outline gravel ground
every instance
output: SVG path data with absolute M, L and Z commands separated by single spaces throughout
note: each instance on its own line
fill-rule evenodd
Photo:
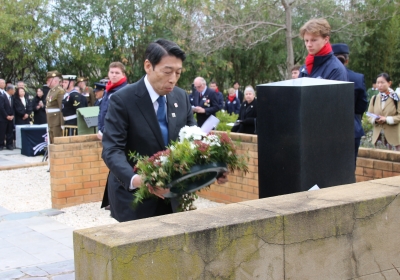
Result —
M 0 171 L 0 206 L 14 212 L 25 212 L 42 210 L 51 208 L 50 174 L 46 165 L 37 167 Z M 117 221 L 110 217 L 110 211 L 105 210 L 100 208 L 101 202 L 94 202 L 61 209 L 64 213 L 56 216 L 52 216 L 53 219 L 77 229 L 87 228 L 97 226 L 118 223 Z M 199 209 L 217 207 L 225 204 L 213 202 L 203 198 L 200 198 L 195 201 L 195 206 Z

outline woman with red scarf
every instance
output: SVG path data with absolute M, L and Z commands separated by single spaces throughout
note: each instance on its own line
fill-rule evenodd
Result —
M 240 105 L 241 105 L 239 100 L 236 96 L 236 94 L 235 89 L 231 88 L 229 88 L 228 92 L 228 96 L 225 103 L 225 109 L 229 115 L 232 115 L 232 113 L 237 114 L 239 114 L 240 109 Z
M 331 45 L 329 41 L 330 37 L 331 28 L 327 20 L 321 18 L 319 19 L 311 19 L 300 28 L 300 37 L 303 39 L 308 52 L 305 63 L 300 69 L 299 78 L 304 77 L 318 78 L 343 81 L 348 81 L 346 68 L 343 65 L 333 54 Z
M 110 99 L 113 93 L 127 85 L 127 79 L 125 75 L 125 66 L 120 62 L 112 62 L 109 67 L 108 76 L 109 80 L 106 86 L 106 90 L 104 93 L 102 101 L 100 108 L 100 112 L 98 118 L 98 137 L 101 141 L 104 130 L 104 121 L 108 108 L 109 99 Z

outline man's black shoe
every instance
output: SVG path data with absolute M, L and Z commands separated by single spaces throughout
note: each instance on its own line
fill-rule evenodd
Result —
M 15 148 L 9 147 L 7 147 L 7 150 L 13 150 Z

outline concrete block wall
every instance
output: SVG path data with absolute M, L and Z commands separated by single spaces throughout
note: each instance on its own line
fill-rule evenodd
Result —
M 322 189 L 317 191 L 297 193 L 231 204 L 215 208 L 192 211 L 122 223 L 111 226 L 105 226 L 74 231 L 74 254 L 76 279 L 95 279 L 99 280 L 124 279 L 308 279 L 400 279 L 400 214 L 400 176 Z
M 55 143 L 50 145 L 49 151 L 52 206 L 54 208 L 59 209 L 84 203 L 100 201 L 102 199 L 107 177 L 109 170 L 105 165 L 101 157 L 102 145 L 95 135 L 84 135 L 80 136 L 66 137 L 55 138 Z

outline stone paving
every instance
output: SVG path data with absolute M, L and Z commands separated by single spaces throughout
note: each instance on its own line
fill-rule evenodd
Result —
M 60 211 L 53 209 L 49 209 L 38 211 L 19 213 L 14 213 L 0 206 L 0 280 L 10 279 L 63 280 L 70 280 L 75 279 L 74 267 L 73 242 L 72 236 L 73 228 L 58 222 L 48 216 L 60 214 Z M 27 164 L 27 160 L 19 157 L 20 150 L 15 149 L 12 151 L 4 150 L 0 152 L 0 167 L 22 166 Z

